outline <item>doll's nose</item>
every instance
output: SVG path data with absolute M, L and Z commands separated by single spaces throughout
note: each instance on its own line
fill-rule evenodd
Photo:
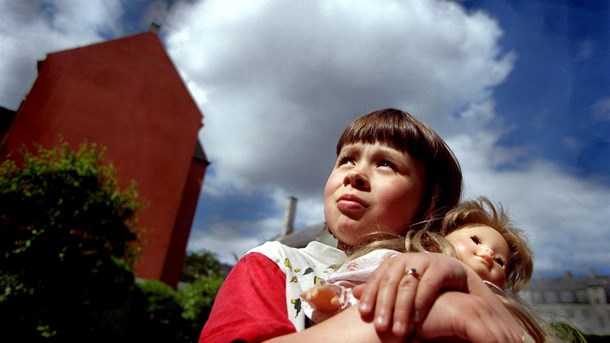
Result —
M 482 246 L 481 249 L 481 253 L 485 255 L 491 257 L 489 258 L 494 258 L 495 256 L 495 254 L 492 248 L 486 246 Z

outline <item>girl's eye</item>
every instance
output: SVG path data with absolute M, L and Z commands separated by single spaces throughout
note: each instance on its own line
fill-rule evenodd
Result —
M 354 158 L 350 156 L 340 156 L 342 157 L 338 158 L 337 165 L 352 164 L 353 164 L 354 160 Z
M 476 236 L 472 236 L 470 237 L 472 241 L 476 244 L 480 244 L 480 239 L 475 235 Z
M 495 261 L 499 266 L 504 267 L 504 263 L 505 264 L 503 259 L 501 258 L 496 258 Z
M 381 162 L 380 160 L 379 166 L 386 167 L 388 167 L 392 169 L 395 169 L 395 165 L 391 162 L 387 160 L 382 160 Z

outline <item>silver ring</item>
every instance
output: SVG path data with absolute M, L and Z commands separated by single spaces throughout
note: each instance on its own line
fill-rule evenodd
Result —
M 411 275 L 417 279 L 419 279 L 420 276 L 419 275 L 417 272 L 416 268 L 413 267 L 411 268 L 407 271 L 407 275 Z

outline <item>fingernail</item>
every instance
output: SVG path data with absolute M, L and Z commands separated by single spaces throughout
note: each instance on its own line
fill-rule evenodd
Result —
M 393 325 L 392 331 L 397 335 L 401 335 L 405 333 L 403 324 L 399 322 L 395 322 Z
M 368 312 L 369 311 L 369 307 L 368 304 L 364 303 L 360 303 L 359 306 L 360 311 L 364 312 Z

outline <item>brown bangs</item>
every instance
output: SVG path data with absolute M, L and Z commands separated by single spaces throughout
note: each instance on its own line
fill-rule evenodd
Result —
M 429 158 L 435 158 L 436 152 L 439 148 L 436 142 L 436 134 L 427 126 L 406 112 L 394 109 L 385 109 L 383 110 L 375 111 L 356 120 L 344 131 L 337 144 L 336 151 L 338 156 L 343 146 L 356 143 L 366 143 L 370 144 L 381 143 L 404 153 L 408 153 L 422 162 L 426 162 Z
M 407 112 L 391 108 L 386 108 L 369 113 L 355 120 L 345 129 L 338 142 L 336 148 L 337 157 L 345 145 L 360 143 L 371 144 L 380 143 L 409 155 L 423 164 L 426 174 L 424 201 L 421 205 L 420 211 L 416 214 L 414 224 L 430 220 L 435 216 L 442 217 L 442 214 L 457 204 L 461 194 L 462 173 L 456 158 L 443 140 L 430 128 L 422 122 Z

